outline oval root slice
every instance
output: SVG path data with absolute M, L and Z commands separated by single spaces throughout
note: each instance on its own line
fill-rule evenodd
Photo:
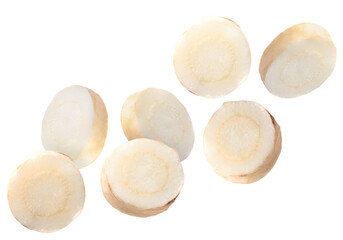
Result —
M 192 149 L 194 141 L 194 133 L 191 119 L 185 107 L 174 95 L 167 91 L 161 89 L 151 88 L 132 94 L 125 102 L 122 108 L 121 117 L 121 124 L 128 141 L 137 138 L 147 138 L 163 142 L 177 151 L 181 160 L 184 160 L 190 153 Z
M 174 66 L 177 77 L 183 86 L 191 92 L 197 95 L 210 98 L 216 98 L 226 95 L 236 89 L 249 73 L 251 63 L 250 50 L 249 45 L 243 33 L 238 25 L 234 22 L 228 19 L 221 17 L 210 17 L 205 19 L 200 23 L 193 26 L 184 33 L 179 40 L 176 46 L 174 54 Z
M 80 86 L 72 86 L 64 89 L 57 94 L 47 108 L 42 124 L 42 141 L 45 149 L 60 152 L 65 154 L 72 158 L 76 165 L 80 168 L 87 166 L 95 160 L 101 152 L 104 145 L 107 133 L 107 123 L 108 119 L 106 107 L 99 95 L 90 89 Z
M 162 143 L 154 140 L 141 138 L 132 140 L 117 147 L 107 159 L 103 167 L 101 175 L 101 182 L 103 194 L 109 203 L 115 208 L 122 212 L 133 216 L 144 217 L 152 216 L 160 213 L 168 209 L 170 205 L 174 202 L 180 191 L 183 185 L 184 177 L 182 167 L 177 152 L 173 149 Z
M 45 151 L 33 155 L 15 170 L 10 179 L 8 189 L 8 200 L 10 208 L 14 216 L 21 224 L 30 229 L 41 232 L 53 232 L 62 229 L 73 221 L 82 211 L 85 199 L 85 192 L 83 179 L 78 169 L 71 159 L 65 155 L 50 151 Z
M 334 69 L 336 60 L 336 49 L 328 32 L 322 27 L 316 24 L 310 23 L 300 23 L 289 28 L 276 37 L 264 52 L 261 58 L 259 70 L 262 79 L 267 89 L 274 95 L 285 98 L 291 98 L 300 96 L 308 93 L 319 87 L 331 74 Z
M 217 110 L 209 121 L 204 133 L 203 141 L 204 151 L 206 158 L 217 174 L 229 181 L 237 183 L 251 183 L 257 181 L 266 175 L 273 167 L 280 153 L 282 140 L 280 128 L 273 117 L 260 104 L 250 101 L 237 101 L 235 102 L 226 102 Z

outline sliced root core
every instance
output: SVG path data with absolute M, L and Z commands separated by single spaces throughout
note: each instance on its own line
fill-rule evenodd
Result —
M 266 175 L 274 165 L 280 153 L 282 140 L 280 128 L 273 117 L 262 106 L 257 103 L 249 101 L 239 101 L 235 102 L 226 102 L 216 111 L 210 120 L 205 130 L 203 142 L 205 155 L 208 161 L 217 173 L 226 180 L 237 183 L 251 183 L 257 181 Z
M 330 75 L 334 68 L 336 60 L 336 49 L 328 32 L 322 27 L 318 25 L 309 23 L 303 23 L 292 26 L 276 37 L 263 53 L 260 64 L 260 75 L 267 89 L 274 95 L 285 98 L 290 98 L 300 96 L 306 94 L 319 87 Z
M 131 140 L 137 138 L 147 138 L 163 142 L 177 151 L 182 161 L 190 154 L 194 141 L 194 134 L 191 120 L 186 109 L 178 99 L 174 95 L 167 91 L 160 89 L 150 88 L 131 95 L 124 103 L 121 114 L 121 122 L 123 130 L 128 140 Z
M 17 220 L 26 227 L 33 230 L 41 232 L 53 232 L 61 229 L 71 223 L 80 213 L 84 205 L 85 195 L 84 185 L 82 177 L 78 169 L 69 157 L 63 154 L 50 151 L 38 153 L 32 156 L 24 163 L 15 170 L 10 180 L 8 188 L 8 200 L 11 211 Z
M 65 154 L 72 158 L 76 165 L 80 168 L 84 167 L 92 163 L 98 156 L 101 152 L 104 145 L 107 133 L 107 113 L 106 108 L 100 96 L 93 91 L 84 87 L 78 86 L 71 86 L 60 91 L 54 98 L 48 107 L 45 114 L 42 125 L 42 141 L 45 149 L 60 152 Z
M 121 145 L 113 151 L 104 164 L 101 176 L 102 191 L 108 202 L 115 208 L 126 214 L 141 217 L 146 217 L 158 214 L 166 210 L 174 201 L 178 195 L 183 185 L 184 177 L 182 167 L 177 152 L 163 143 L 148 139 L 141 138 L 133 140 Z
M 177 44 L 174 55 L 174 65 L 176 74 L 179 80 L 186 89 L 197 95 L 205 97 L 214 98 L 223 96 L 233 91 L 245 79 L 249 72 L 250 68 L 250 49 L 247 41 L 239 26 L 231 20 L 221 17 L 211 17 L 206 19 L 199 24 L 195 25 L 184 33 Z

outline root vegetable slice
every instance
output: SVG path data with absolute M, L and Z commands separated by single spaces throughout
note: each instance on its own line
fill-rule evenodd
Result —
M 21 224 L 30 229 L 41 232 L 53 232 L 62 229 L 73 221 L 80 213 L 83 207 L 85 199 L 85 193 L 83 179 L 78 169 L 69 157 L 62 154 L 50 151 L 45 151 L 33 155 L 15 170 L 11 177 L 8 188 L 8 200 L 10 208 L 14 216 Z
M 42 125 L 42 141 L 46 150 L 51 150 L 63 153 L 72 158 L 76 165 L 80 168 L 84 167 L 92 163 L 98 156 L 101 152 L 107 135 L 107 113 L 106 108 L 102 100 L 98 94 L 91 90 L 81 86 L 71 86 L 60 91 L 54 98 L 48 107 L 45 114 Z
M 228 19 L 221 17 L 210 17 L 205 19 L 200 23 L 193 26 L 182 35 L 176 46 L 174 57 L 174 66 L 177 77 L 184 87 L 191 92 L 197 95 L 210 98 L 215 98 L 223 96 L 233 91 L 245 79 L 249 72 L 251 63 L 250 50 L 248 43 L 243 33 L 238 25 L 234 22 Z
M 194 135 L 192 123 L 187 111 L 180 101 L 175 96 L 169 92 L 161 89 L 150 88 L 131 95 L 124 103 L 121 114 L 121 122 L 123 130 L 128 140 L 131 140 L 137 138 L 148 138 L 163 142 L 177 151 L 181 160 L 184 160 L 189 154 L 193 146 L 194 140 Z
M 259 71 L 262 79 L 267 89 L 274 95 L 285 98 L 292 98 L 306 94 L 319 87 L 330 75 L 334 68 L 336 60 L 336 49 L 328 32 L 322 27 L 318 25 L 310 23 L 303 23 L 292 26 L 276 37 L 269 46 L 265 50 L 261 59 Z
M 174 201 L 178 195 L 183 185 L 184 177 L 182 167 L 178 155 L 175 150 L 160 142 L 144 138 L 132 140 L 123 144 L 114 150 L 104 164 L 101 176 L 102 191 L 108 202 L 115 208 L 126 214 L 141 217 L 146 217 L 158 214 L 166 210 Z
M 257 181 L 266 175 L 274 165 L 280 153 L 282 140 L 280 128 L 273 117 L 262 106 L 257 103 L 249 101 L 239 101 L 235 102 L 226 102 L 216 111 L 210 120 L 205 130 L 203 140 L 205 156 L 210 164 L 220 176 L 229 181 L 237 183 L 251 183 Z

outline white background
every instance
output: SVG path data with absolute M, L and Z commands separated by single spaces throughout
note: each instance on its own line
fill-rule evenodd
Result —
M 343 234 L 343 127 L 342 102 L 343 76 L 341 55 L 343 51 L 342 9 L 339 5 L 340 1 L 263 1 L 199 1 L 96 1 L 0 0 L 0 108 L 1 112 L 0 137 L 1 154 L 0 179 L 0 239 L 148 239 L 303 239 L 343 239 Z M 83 85 L 99 93 L 105 102 L 109 115 L 108 137 L 103 152 L 93 164 L 81 170 L 86 188 L 86 200 L 83 212 L 75 221 L 61 231 L 50 234 L 38 233 L 27 229 L 17 222 L 10 212 L 7 201 L 7 185 L 11 173 L 31 153 L 43 150 L 40 138 L 41 123 L 46 107 L 58 91 L 73 84 Z M 100 171 L 105 159 L 116 146 L 126 141 L 120 125 L 120 110 L 125 98 L 134 92 L 148 87 L 159 87 L 170 91 L 184 103 L 193 121 L 196 139 L 192 153 L 183 163 L 185 175 L 185 184 L 178 198 L 168 211 L 150 218 L 139 218 L 126 215 L 112 208 L 102 195 L 100 184 Z M 253 100 L 262 104 L 272 113 L 281 127 L 283 138 L 283 148 L 280 157 L 272 171 L 263 179 L 250 185 L 241 185 L 228 182 L 216 175 L 205 159 L 202 147 L 202 134 L 208 120 L 224 101 L 239 100 Z M 244 83 L 231 94 L 216 100 L 195 96 L 182 87 L 175 75 L 172 61 L 175 43 L 180 35 L 195 22 L 206 16 L 224 16 L 237 22 L 245 34 L 251 47 L 252 63 L 250 74 Z M 265 88 L 258 74 L 258 64 L 264 49 L 276 35 L 292 25 L 301 22 L 313 22 L 322 25 L 329 31 L 338 50 L 336 68 L 330 78 L 318 89 L 307 95 L 293 99 L 281 99 L 270 94 Z

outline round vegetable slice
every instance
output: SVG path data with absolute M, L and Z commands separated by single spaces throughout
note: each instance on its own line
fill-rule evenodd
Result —
M 280 128 L 273 117 L 259 103 L 248 101 L 237 101 L 235 102 L 226 102 L 216 111 L 208 123 L 204 133 L 203 142 L 205 155 L 208 161 L 215 171 L 217 173 L 226 180 L 237 183 L 252 183 L 264 177 L 273 167 L 280 153 L 282 140 Z
M 141 138 L 132 140 L 117 147 L 107 159 L 103 167 L 101 177 L 101 181 L 103 193 L 108 202 L 115 208 L 126 214 L 141 217 L 146 217 L 158 214 L 168 209 L 170 205 L 174 202 L 180 191 L 183 185 L 184 177 L 182 167 L 177 152 L 173 149 L 162 143 L 154 140 Z
M 210 98 L 216 98 L 226 95 L 236 89 L 249 73 L 251 61 L 249 45 L 243 33 L 238 25 L 234 22 L 228 19 L 221 17 L 210 17 L 205 19 L 200 23 L 191 27 L 181 37 L 176 46 L 174 54 L 174 66 L 177 77 L 184 87 L 191 92 L 197 95 Z
M 267 89 L 274 95 L 285 98 L 291 98 L 300 96 L 308 93 L 319 87 L 330 75 L 334 69 L 336 58 L 336 49 L 328 32 L 322 27 L 316 24 L 308 23 L 300 23 L 289 28 L 276 37 L 263 53 L 260 63 L 260 75 Z
M 84 167 L 92 163 L 98 156 L 101 152 L 104 145 L 107 133 L 107 123 L 108 119 L 106 107 L 98 94 L 87 88 L 80 86 L 71 86 L 60 91 L 53 99 L 46 111 L 42 124 L 42 141 L 45 149 L 60 152 L 65 154 L 72 158 L 76 165 L 80 168 Z
M 131 95 L 124 103 L 121 114 L 121 122 L 123 130 L 128 140 L 131 140 L 137 138 L 148 138 L 163 142 L 177 151 L 182 161 L 190 154 L 194 141 L 194 133 L 191 120 L 186 109 L 178 99 L 174 95 L 167 91 L 160 89 L 150 88 Z
M 8 189 L 8 200 L 10 208 L 14 216 L 21 224 L 30 229 L 41 232 L 53 232 L 62 229 L 73 221 L 81 213 L 85 199 L 85 191 L 82 177 L 78 169 L 70 158 L 63 154 L 50 151 L 45 151 L 33 155 L 15 170 L 10 179 Z

